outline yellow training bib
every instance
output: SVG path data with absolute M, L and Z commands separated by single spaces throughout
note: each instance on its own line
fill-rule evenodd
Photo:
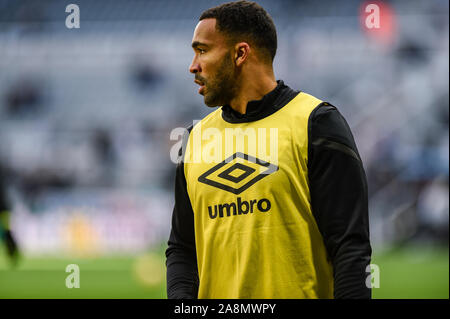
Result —
M 333 298 L 333 272 L 331 264 L 328 260 L 324 243 L 311 210 L 308 180 L 308 120 L 311 113 L 322 101 L 312 96 L 302 92 L 282 108 L 268 117 L 252 122 L 231 124 L 222 119 L 222 110 L 218 109 L 207 116 L 193 127 L 186 147 L 184 168 L 188 192 L 194 214 L 196 249 L 200 284 L 198 298 Z

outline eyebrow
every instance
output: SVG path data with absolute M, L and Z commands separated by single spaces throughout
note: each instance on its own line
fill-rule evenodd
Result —
M 197 48 L 200 46 L 203 46 L 208 47 L 208 45 L 204 43 L 198 41 L 194 41 L 193 43 L 192 41 L 192 48 L 196 49 Z

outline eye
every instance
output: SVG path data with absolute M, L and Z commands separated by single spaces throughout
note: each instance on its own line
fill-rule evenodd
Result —
M 202 49 L 200 49 L 198 50 L 200 54 L 202 54 L 206 53 L 206 50 Z

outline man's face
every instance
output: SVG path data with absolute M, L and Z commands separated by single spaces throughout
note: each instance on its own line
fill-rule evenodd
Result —
M 232 99 L 235 95 L 236 81 L 236 67 L 233 61 L 233 57 L 231 49 L 227 43 L 225 36 L 215 29 L 217 19 L 204 19 L 199 22 L 194 32 L 192 41 L 192 45 L 195 54 L 189 70 L 191 73 L 195 74 L 195 82 L 200 85 L 198 93 L 204 95 L 204 101 L 206 105 L 211 107 L 229 104 Z

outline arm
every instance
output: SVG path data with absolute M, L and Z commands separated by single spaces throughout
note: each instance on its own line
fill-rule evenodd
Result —
M 172 227 L 166 252 L 167 280 L 167 295 L 169 299 L 196 299 L 197 295 L 199 282 L 198 275 L 196 254 L 194 228 L 194 217 L 192 208 L 187 191 L 187 186 L 184 171 L 184 163 L 180 159 L 176 169 L 175 192 L 175 202 L 172 219 Z
M 2 239 L 5 241 L 7 252 L 11 259 L 14 264 L 17 262 L 18 254 L 19 252 L 17 244 L 15 239 L 11 232 L 10 227 L 10 206 L 7 199 L 4 182 L 5 177 L 2 173 L 2 169 L 0 166 L 0 242 Z
M 0 214 L 5 211 L 8 211 L 9 209 L 9 204 L 8 206 L 6 195 L 4 181 L 6 178 L 5 174 L 4 174 L 2 166 L 0 164 Z
M 309 140 L 309 160 L 308 164 L 312 210 L 333 266 L 334 274 L 334 298 L 371 299 L 371 289 L 366 287 L 366 267 L 370 264 L 371 256 L 371 248 L 369 234 L 368 200 L 366 176 L 355 142 L 348 124 L 336 108 L 325 102 L 314 110 L 310 117 L 308 130 Z

